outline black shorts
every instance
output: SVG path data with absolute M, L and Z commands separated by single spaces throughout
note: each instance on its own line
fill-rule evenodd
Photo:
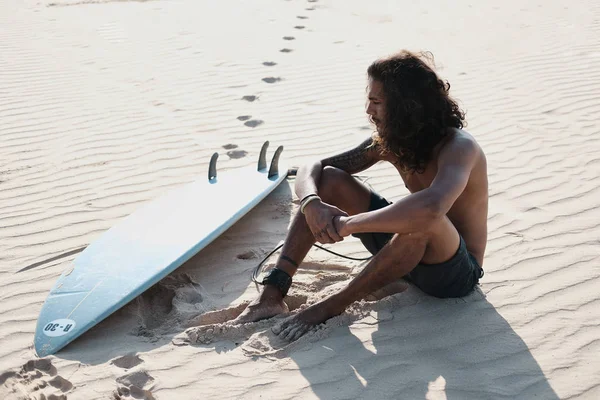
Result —
M 408 274 L 403 278 L 412 282 L 423 291 L 428 294 L 439 298 L 462 297 L 471 293 L 483 275 L 483 270 L 473 256 L 468 251 L 461 235 L 458 250 L 450 260 L 439 264 L 424 264 L 420 263 Z M 359 238 L 368 251 L 375 255 L 393 237 L 394 233 L 359 233 L 352 236 Z M 371 191 L 369 211 L 380 209 L 392 204 L 376 193 Z

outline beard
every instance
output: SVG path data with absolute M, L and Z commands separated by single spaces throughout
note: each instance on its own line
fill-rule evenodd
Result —
M 383 125 L 382 121 L 379 119 L 369 116 L 369 120 L 372 125 L 374 125 L 374 126 L 378 133 L 381 133 Z

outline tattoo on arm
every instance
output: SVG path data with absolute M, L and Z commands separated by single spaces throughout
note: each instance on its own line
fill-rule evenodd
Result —
M 332 166 L 343 170 L 351 174 L 361 172 L 375 164 L 379 160 L 377 156 L 377 150 L 373 145 L 373 140 L 369 138 L 355 148 L 335 156 L 330 157 L 322 160 L 322 166 Z

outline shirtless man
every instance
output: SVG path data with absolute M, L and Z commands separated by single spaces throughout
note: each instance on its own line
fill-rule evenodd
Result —
M 341 291 L 289 318 L 272 330 L 285 340 L 295 340 L 314 327 L 343 312 L 348 305 L 369 295 L 402 278 L 409 280 L 427 294 L 438 297 L 461 297 L 470 293 L 483 275 L 482 267 L 487 237 L 488 189 L 486 157 L 472 135 L 463 130 L 464 114 L 448 94 L 449 88 L 423 60 L 425 56 L 403 51 L 395 55 L 375 62 L 368 69 L 369 80 L 367 113 L 377 129 L 377 133 L 354 149 L 300 168 L 296 176 L 295 192 L 301 200 L 301 211 L 294 216 L 280 256 L 273 271 L 264 279 L 265 286 L 261 293 L 233 323 L 243 323 L 267 318 L 288 311 L 284 298 L 299 265 L 314 243 L 335 243 L 350 235 L 357 236 L 374 256 L 360 273 Z M 411 194 L 392 204 L 350 176 L 372 166 L 379 161 L 388 161 L 394 165 Z

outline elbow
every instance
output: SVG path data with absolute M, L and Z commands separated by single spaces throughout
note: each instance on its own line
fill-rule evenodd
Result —
M 448 211 L 448 209 L 444 202 L 442 197 L 435 194 L 432 194 L 428 199 L 426 203 L 426 220 L 432 224 L 435 224 L 445 217 Z

